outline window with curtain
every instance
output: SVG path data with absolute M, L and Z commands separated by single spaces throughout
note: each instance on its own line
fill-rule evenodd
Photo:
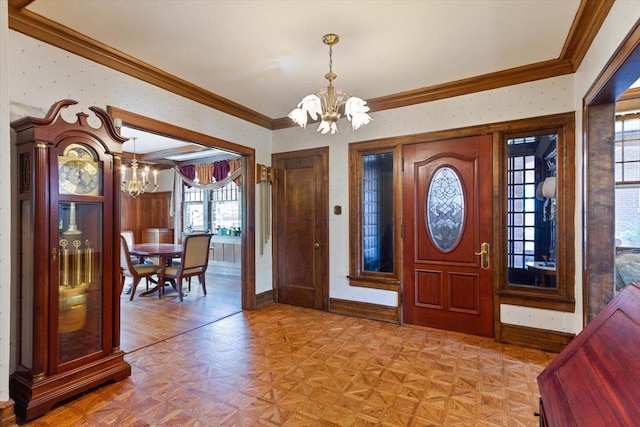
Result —
M 213 190 L 199 189 L 195 187 L 183 186 L 183 233 L 189 233 L 195 230 L 204 230 L 223 235 L 237 235 L 240 230 L 241 219 L 240 214 L 240 188 L 235 182 L 231 181 L 224 187 Z

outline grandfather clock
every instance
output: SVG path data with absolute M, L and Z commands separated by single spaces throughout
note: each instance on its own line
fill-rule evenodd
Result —
M 78 102 L 71 100 L 62 100 L 53 105 L 44 118 L 25 117 L 10 124 L 16 133 L 17 156 L 16 170 L 19 229 L 17 233 L 19 270 L 16 345 L 16 371 L 10 376 L 10 394 L 15 403 L 15 414 L 27 421 L 43 415 L 55 404 L 106 382 L 122 380 L 131 374 L 131 368 L 120 349 L 119 222 L 119 165 L 124 139 L 119 135 L 106 111 L 96 107 L 89 108 L 101 122 L 99 127 L 88 125 L 88 114 L 78 113 L 73 124 L 62 119 L 62 110 Z

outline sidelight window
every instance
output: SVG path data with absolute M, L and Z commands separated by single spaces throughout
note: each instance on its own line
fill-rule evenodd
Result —
M 350 167 L 354 172 L 350 177 L 350 192 L 351 196 L 350 213 L 350 243 L 351 247 L 350 278 L 351 285 L 396 290 L 399 285 L 399 258 L 397 252 L 399 237 L 399 228 L 396 218 L 399 202 L 396 196 L 398 159 L 395 147 L 381 147 L 374 143 L 360 143 L 350 145 Z
M 504 244 L 499 294 L 501 303 L 567 311 L 572 311 L 574 307 L 573 289 L 574 277 L 574 194 L 574 123 L 572 114 L 563 114 L 544 118 L 531 119 L 512 125 L 509 133 L 502 133 L 503 167 L 504 180 L 500 192 L 503 205 L 502 225 Z

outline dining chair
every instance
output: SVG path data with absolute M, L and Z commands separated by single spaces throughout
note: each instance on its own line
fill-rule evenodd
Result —
M 191 277 L 197 276 L 204 292 L 206 296 L 206 287 L 205 274 L 208 266 L 210 245 L 212 234 L 191 234 L 185 237 L 183 245 L 183 252 L 180 264 L 169 266 L 160 272 L 158 276 L 159 290 L 159 298 L 164 288 L 164 283 L 169 280 L 176 281 L 177 289 L 181 301 L 183 301 L 182 283 L 184 279 L 188 279 L 188 288 L 191 292 Z
M 133 300 L 137 286 L 142 278 L 146 279 L 147 291 L 149 288 L 150 276 L 158 273 L 162 269 L 161 266 L 153 264 L 134 264 L 132 260 L 126 237 L 121 235 L 121 252 L 120 256 L 121 266 L 121 280 L 122 288 L 124 288 L 125 278 L 129 277 L 133 279 L 132 287 L 130 295 L 130 301 Z

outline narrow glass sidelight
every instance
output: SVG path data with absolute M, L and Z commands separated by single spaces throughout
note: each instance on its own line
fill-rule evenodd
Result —
M 443 167 L 434 172 L 428 191 L 426 205 L 426 222 L 433 244 L 443 252 L 449 252 L 454 249 L 462 236 L 465 214 L 465 200 L 460 178 L 456 171 L 449 167 Z
M 371 272 L 393 272 L 394 237 L 393 232 L 394 199 L 393 188 L 393 153 L 376 153 L 362 156 L 362 242 L 363 270 Z

